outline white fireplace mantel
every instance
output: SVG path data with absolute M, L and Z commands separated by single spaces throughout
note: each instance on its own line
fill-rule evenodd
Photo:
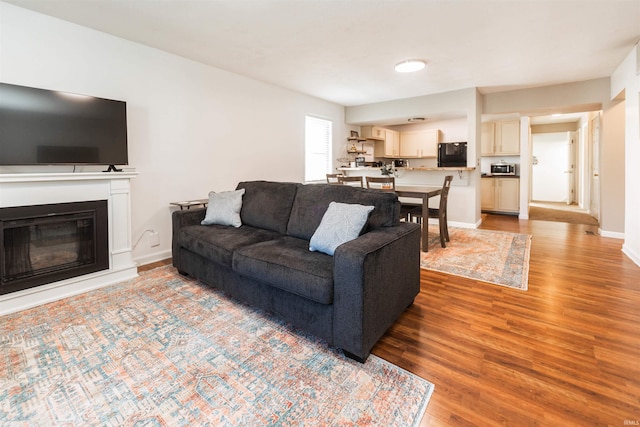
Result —
M 116 172 L 112 173 L 94 172 L 80 173 L 28 173 L 0 174 L 0 208 L 9 207 L 98 200 L 107 200 L 109 221 L 109 269 L 0 296 L 0 315 L 14 312 L 134 278 L 137 274 L 137 266 L 132 258 L 131 223 L 130 180 L 137 176 L 136 172 Z

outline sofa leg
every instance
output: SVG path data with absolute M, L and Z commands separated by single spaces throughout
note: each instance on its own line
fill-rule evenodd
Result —
M 356 361 L 360 363 L 365 363 L 367 357 L 362 358 L 357 356 L 354 354 L 347 351 L 343 349 L 344 350 L 342 350 L 345 356 Z
M 178 270 L 178 273 L 183 276 L 188 276 L 188 273 L 184 272 L 185 271 Z

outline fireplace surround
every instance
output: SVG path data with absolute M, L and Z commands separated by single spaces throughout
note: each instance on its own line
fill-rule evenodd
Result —
M 0 208 L 0 294 L 5 294 L 99 271 L 109 269 L 108 250 L 108 217 L 106 200 Z
M 97 256 L 96 262 L 88 262 L 83 258 L 92 251 L 87 247 L 79 248 L 89 232 L 92 214 L 87 217 L 84 209 L 80 209 L 79 216 L 56 225 L 46 226 L 39 228 L 46 241 L 40 245 L 59 244 L 57 252 L 63 252 L 70 245 L 76 252 L 76 259 L 71 255 L 66 255 L 69 263 L 84 263 L 82 274 L 72 277 L 66 277 L 58 272 L 49 275 L 39 284 L 21 289 L 13 289 L 0 292 L 0 315 L 14 312 L 133 278 L 137 276 L 137 267 L 132 258 L 131 229 L 131 180 L 138 175 L 134 172 L 107 173 L 97 172 L 61 173 L 53 172 L 49 173 L 22 173 L 0 174 L 0 212 L 16 212 L 23 208 L 46 205 L 59 205 L 76 207 L 78 203 L 99 201 L 106 206 L 106 229 L 102 228 L 91 231 L 103 245 L 103 250 L 107 252 Z M 46 261 L 39 266 L 45 270 L 49 268 L 56 269 Z M 23 273 L 13 271 L 10 283 Z M 73 236 L 62 237 L 66 232 Z M 22 256 L 21 262 L 26 262 L 26 257 Z M 14 238 L 22 232 L 15 232 Z M 0 286 L 14 286 L 4 283 Z

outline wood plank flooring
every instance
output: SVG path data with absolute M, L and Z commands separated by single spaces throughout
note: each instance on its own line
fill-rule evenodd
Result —
M 488 215 L 481 228 L 533 234 L 528 291 L 520 291 L 467 279 L 424 270 L 421 274 L 421 292 L 415 302 L 390 329 L 374 348 L 373 353 L 434 383 L 436 387 L 421 426 L 619 426 L 640 424 L 640 269 L 621 252 L 622 240 L 587 234 L 598 229 L 593 226 L 542 221 L 522 221 L 510 216 Z
M 522 221 L 510 216 L 488 215 L 480 228 L 533 234 L 528 291 L 521 291 L 430 271 L 421 271 L 421 294 L 375 347 L 373 353 L 434 383 L 436 387 L 421 426 L 620 426 L 640 424 L 640 269 L 620 252 L 623 241 L 586 234 L 598 230 L 593 226 L 543 221 Z

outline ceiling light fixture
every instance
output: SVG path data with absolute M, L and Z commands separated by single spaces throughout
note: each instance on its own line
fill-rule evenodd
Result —
M 399 63 L 395 65 L 395 71 L 403 73 L 412 72 L 418 71 L 422 69 L 426 66 L 426 62 L 422 60 L 416 59 L 409 59 Z
M 423 117 L 413 117 L 408 119 L 408 122 L 420 122 L 425 121 L 425 118 Z

